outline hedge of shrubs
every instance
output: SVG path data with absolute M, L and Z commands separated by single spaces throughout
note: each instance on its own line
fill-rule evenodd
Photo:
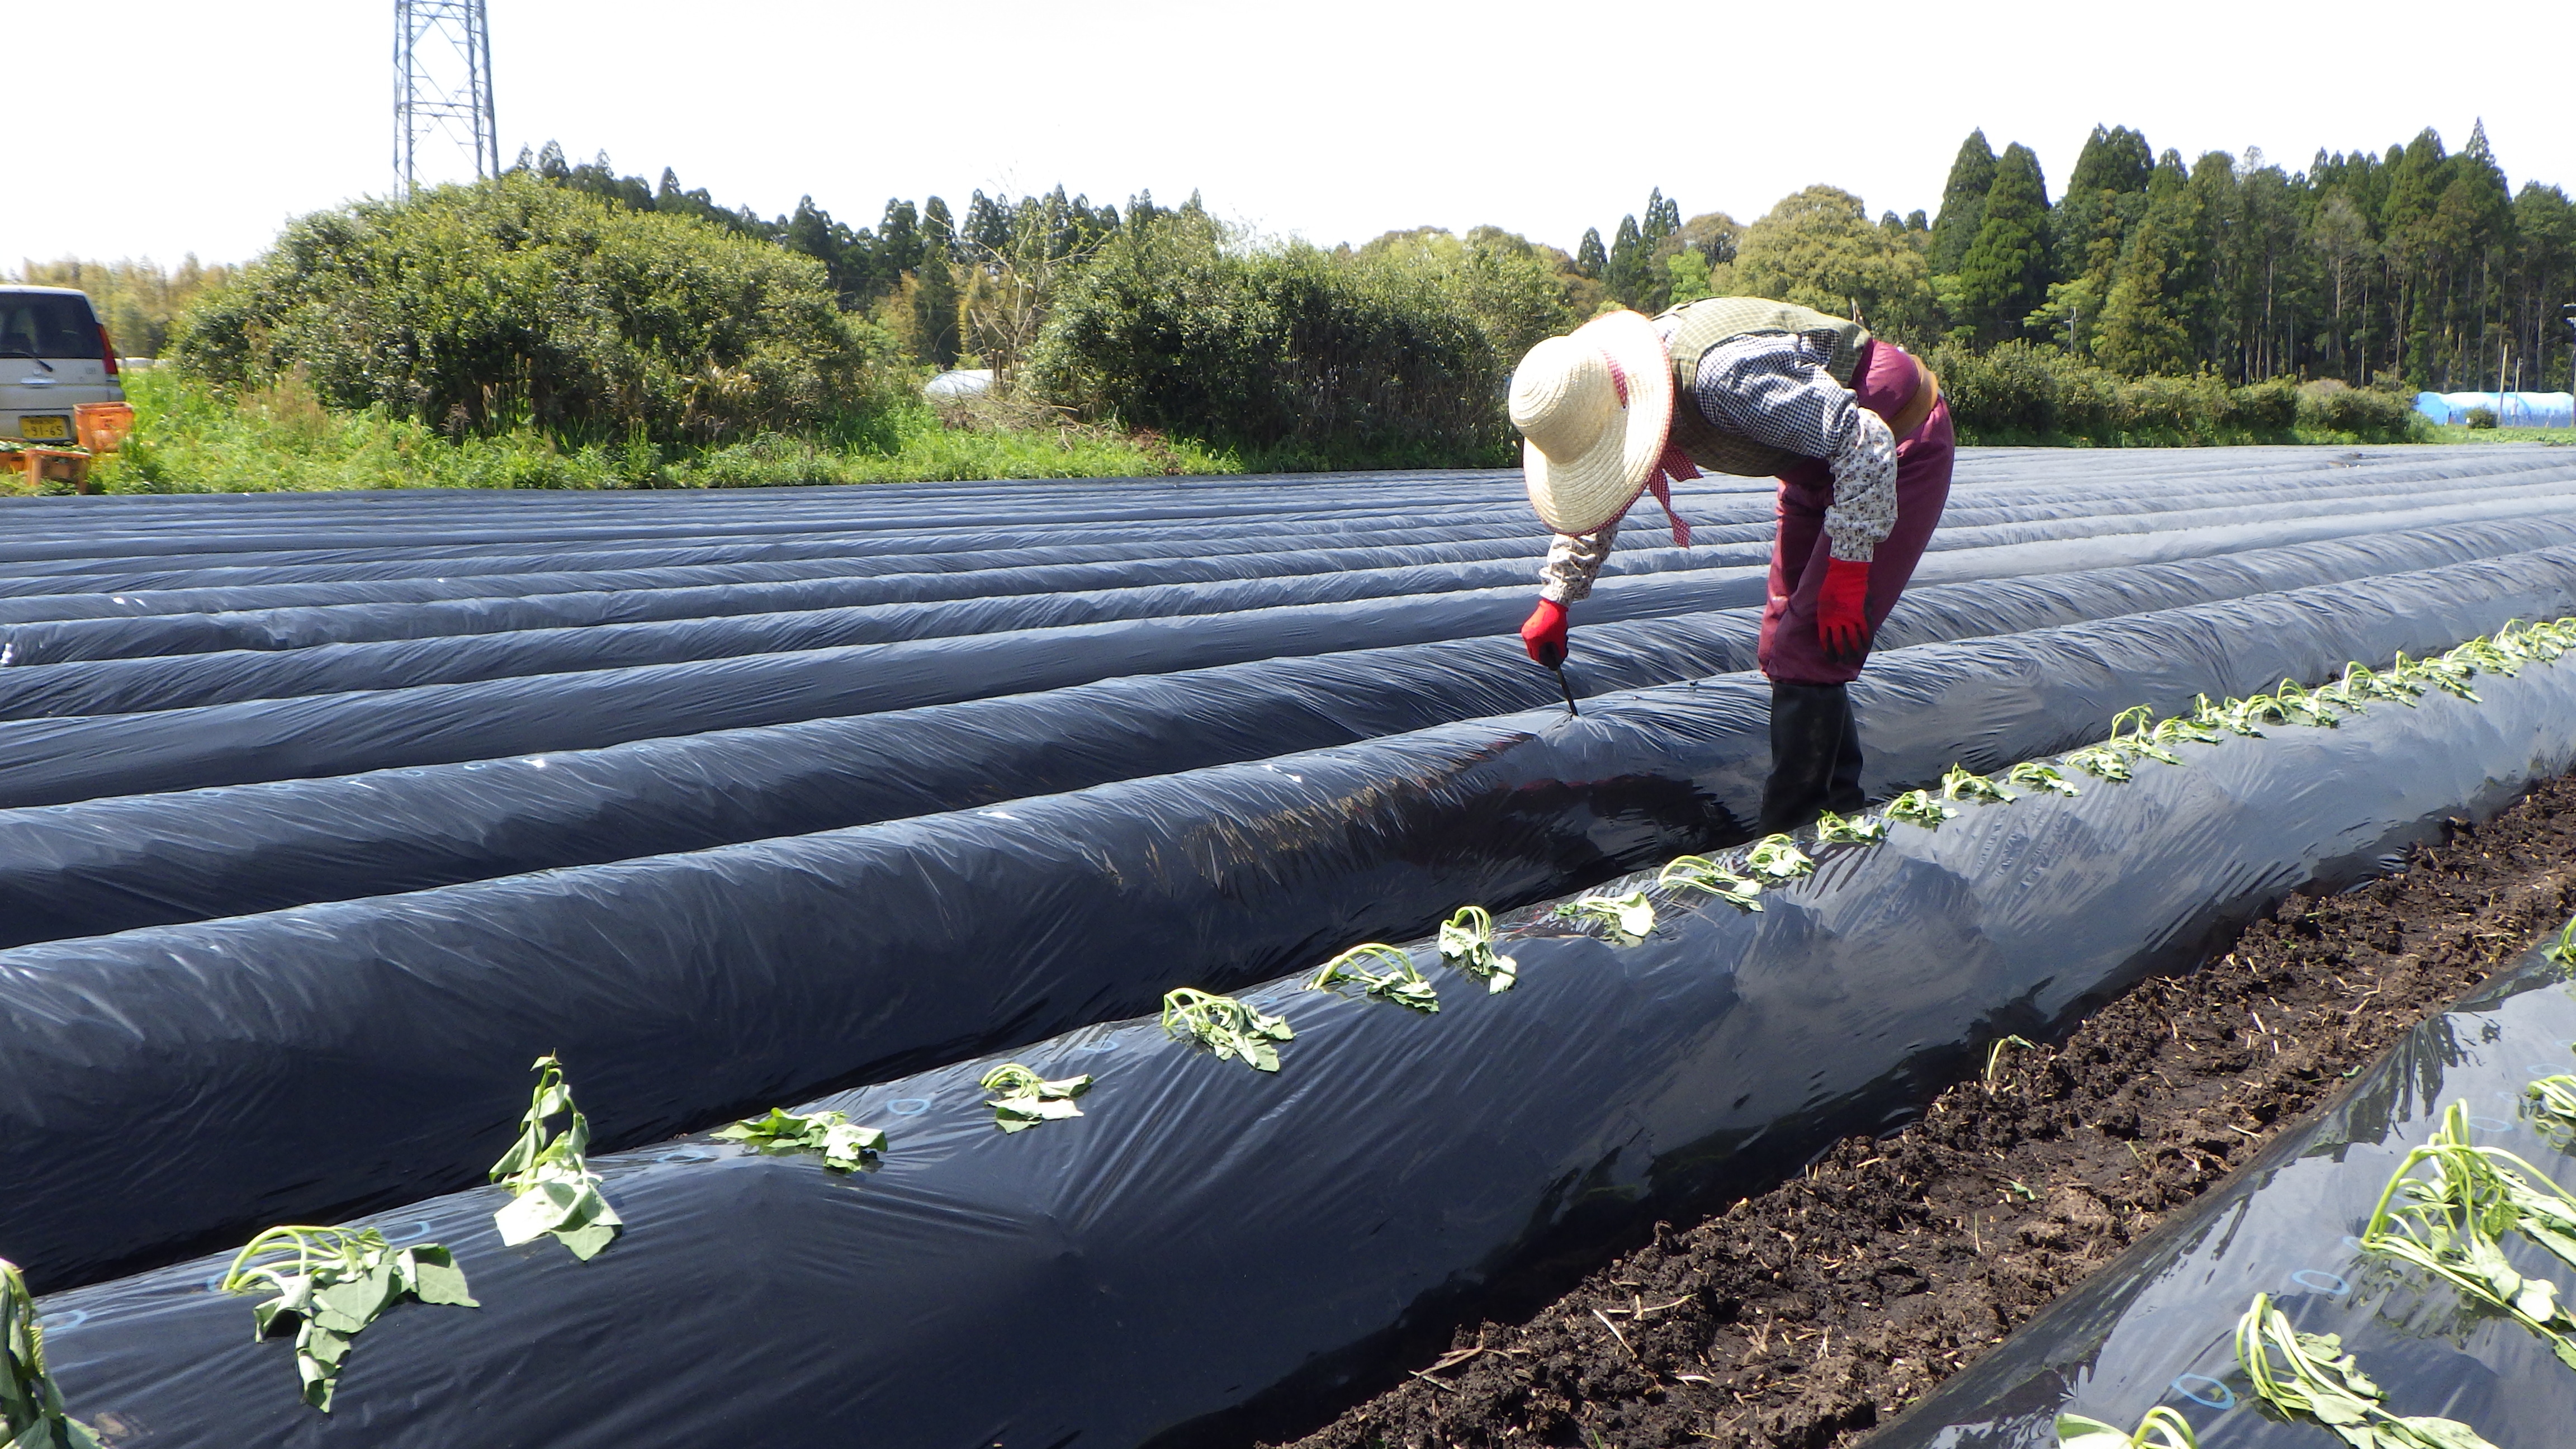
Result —
M 1183 211 L 1134 221 L 1102 246 L 1060 297 L 1030 360 L 1027 381 L 1041 396 L 1095 419 L 1191 437 L 1235 450 L 1254 469 L 1349 466 L 1499 466 L 1512 458 L 1513 437 L 1502 404 L 1508 370 L 1518 359 L 1518 318 L 1555 300 L 1544 273 L 1523 287 L 1529 306 L 1488 300 L 1469 281 L 1510 284 L 1516 277 L 1471 254 L 1462 266 L 1407 252 L 1333 253 L 1302 243 L 1238 246 L 1205 214 Z M 1539 336 L 1573 323 L 1550 315 Z
M 1979 354 L 1948 343 L 1934 348 L 1927 359 L 1941 377 L 1962 442 L 1988 444 L 2091 444 L 2105 446 L 2317 441 L 2335 438 L 2367 442 L 2400 442 L 2424 436 L 2425 423 L 2403 395 L 2331 382 L 2296 383 L 2282 378 L 2234 388 L 2210 372 L 2188 377 L 2127 377 L 2069 357 L 2054 348 L 2012 340 Z
M 713 443 L 770 432 L 815 432 L 909 394 L 912 370 L 880 327 L 842 310 L 821 262 L 686 216 L 631 210 L 516 173 L 487 183 L 431 189 L 402 204 L 373 199 L 296 220 L 270 251 L 184 318 L 172 344 L 180 368 L 231 390 L 254 390 L 293 377 L 335 410 L 379 409 L 460 436 L 531 427 L 569 438 Z

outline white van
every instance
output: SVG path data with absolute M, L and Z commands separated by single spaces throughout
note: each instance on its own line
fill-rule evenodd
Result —
M 75 439 L 73 408 L 81 404 L 125 401 L 118 366 L 109 338 L 84 292 L 64 288 L 0 285 L 0 437 L 69 446 Z

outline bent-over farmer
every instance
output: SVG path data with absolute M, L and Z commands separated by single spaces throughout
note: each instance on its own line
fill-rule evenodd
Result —
M 1671 518 L 1675 543 L 1688 547 L 1689 528 L 1671 509 L 1668 482 L 1713 472 L 1778 478 L 1777 527 L 1758 648 L 1759 667 L 1772 682 L 1772 769 L 1762 802 L 1760 830 L 1783 831 L 1827 809 L 1847 813 L 1863 805 L 1858 732 L 1846 690 L 1919 561 L 1946 503 L 1955 451 L 1950 414 L 1929 368 L 1855 323 L 1790 304 L 1754 298 L 1713 298 L 1676 307 L 1653 319 L 1622 310 L 1531 348 L 1512 378 L 1508 412 L 1525 439 L 1524 468 L 1532 504 L 1556 536 L 1541 573 L 1541 600 L 1520 633 L 1533 660 L 1555 668 L 1568 651 L 1568 608 L 1586 598 L 1630 505 L 1651 489 Z

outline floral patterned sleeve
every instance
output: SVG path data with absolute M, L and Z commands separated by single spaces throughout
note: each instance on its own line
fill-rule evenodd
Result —
M 1587 598 L 1599 571 L 1613 547 L 1620 523 L 1615 519 L 1592 533 L 1581 535 L 1556 535 L 1540 573 L 1541 597 L 1564 605 Z

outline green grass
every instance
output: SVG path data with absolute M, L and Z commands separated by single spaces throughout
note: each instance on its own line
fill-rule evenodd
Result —
M 571 444 L 531 429 L 453 439 L 423 424 L 377 412 L 328 411 L 292 382 L 236 399 L 163 368 L 129 375 L 126 381 L 137 424 L 122 453 L 100 461 L 92 479 L 107 492 L 253 492 L 435 487 L 592 489 L 729 487 L 1004 478 L 1080 478 L 1241 472 L 1236 458 L 1181 441 L 1084 429 L 969 431 L 945 428 L 927 406 L 908 407 L 824 439 L 771 436 L 700 448 L 642 442 Z
M 417 487 L 598 489 L 734 487 L 1003 478 L 1085 478 L 1314 470 L 1322 468 L 1507 466 L 1509 460 L 1379 456 L 1367 450 L 1327 455 L 1309 450 L 1235 450 L 1095 428 L 950 428 L 926 406 L 906 407 L 825 438 L 770 437 L 699 447 L 610 442 L 574 444 L 529 428 L 460 439 L 382 412 L 328 411 L 294 381 L 236 399 L 162 368 L 127 376 L 138 425 L 123 454 L 101 460 L 92 477 L 107 492 L 315 491 Z M 2427 425 L 2414 433 L 2421 442 L 2576 444 L 2576 430 Z M 2294 437 L 2176 433 L 2123 434 L 2114 445 L 2149 446 L 2292 441 Z M 1962 442 L 1995 445 L 2104 446 L 2099 439 L 1981 435 L 1962 427 Z M 2298 428 L 2296 442 L 2343 447 L 2367 440 Z
M 2489 429 L 2471 428 L 2465 425 L 2432 424 L 2428 422 L 2429 441 L 2451 444 L 2501 442 L 2531 442 L 2563 446 L 2576 445 L 2576 429 L 2560 428 L 2501 427 Z

